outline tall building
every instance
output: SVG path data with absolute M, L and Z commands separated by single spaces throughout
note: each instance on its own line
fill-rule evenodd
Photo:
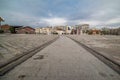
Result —
M 76 31 L 78 32 L 76 32 L 79 36 L 81 34 L 85 34 L 89 28 L 89 24 L 82 24 L 74 26 L 76 27 Z

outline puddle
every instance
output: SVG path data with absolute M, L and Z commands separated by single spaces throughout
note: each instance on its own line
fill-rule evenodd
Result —
M 43 59 L 44 59 L 44 55 L 36 55 L 38 56 L 34 58 L 34 60 Z

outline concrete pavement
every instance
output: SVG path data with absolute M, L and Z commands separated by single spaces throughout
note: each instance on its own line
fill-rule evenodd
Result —
M 58 40 L 53 43 L 36 54 L 32 57 L 16 67 L 5 75 L 0 77 L 0 80 L 120 80 L 120 75 L 118 74 L 117 73 L 102 62 L 80 46 L 76 43 L 70 39 L 64 36 L 61 36 Z

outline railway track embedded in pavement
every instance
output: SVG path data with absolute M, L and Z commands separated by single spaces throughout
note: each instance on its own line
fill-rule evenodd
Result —
M 118 63 L 103 55 L 99 52 L 95 50 L 80 42 L 72 38 L 68 37 L 69 38 L 71 39 L 77 43 L 85 49 L 96 57 L 100 60 L 106 64 L 111 68 L 117 72 L 119 75 L 120 73 L 120 64 L 118 64 Z
M 6 73 L 18 65 L 26 60 L 31 57 L 35 54 L 40 51 L 44 48 L 52 43 L 58 39 L 59 37 L 56 38 L 43 44 L 38 47 L 35 48 L 23 53 L 23 54 L 18 55 L 0 64 L 0 76 L 4 75 Z

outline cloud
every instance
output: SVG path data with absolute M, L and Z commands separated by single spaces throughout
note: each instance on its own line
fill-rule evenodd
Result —
M 3 15 L 3 16 L 5 20 L 4 24 L 15 25 L 29 26 L 35 26 L 39 20 L 39 18 L 31 15 L 21 13 L 17 12 L 9 12 L 9 15 L 5 14 L 6 16 Z
M 67 21 L 65 18 L 62 18 L 56 17 L 54 18 L 45 18 L 41 19 L 42 22 L 47 24 L 51 26 L 60 25 L 65 25 Z
M 52 17 L 54 15 L 52 13 L 48 13 L 48 16 Z
M 94 26 L 95 25 L 111 25 L 113 26 L 117 24 L 118 25 L 120 25 L 120 8 L 119 6 L 120 0 L 53 0 L 52 2 L 49 0 L 14 0 L 10 1 L 6 0 L 0 0 L 0 16 L 4 18 L 5 20 L 4 24 L 5 23 L 12 25 L 29 25 L 34 27 L 39 26 L 59 25 L 75 25 L 85 23 L 87 23 Z
M 114 18 L 112 19 L 107 21 L 106 24 L 114 24 L 117 23 L 115 24 L 120 23 L 120 18 Z
M 103 22 L 97 21 L 86 21 L 88 20 L 84 21 L 81 20 L 77 23 L 83 24 L 87 24 L 85 23 L 92 25 L 98 25 L 102 23 Z

